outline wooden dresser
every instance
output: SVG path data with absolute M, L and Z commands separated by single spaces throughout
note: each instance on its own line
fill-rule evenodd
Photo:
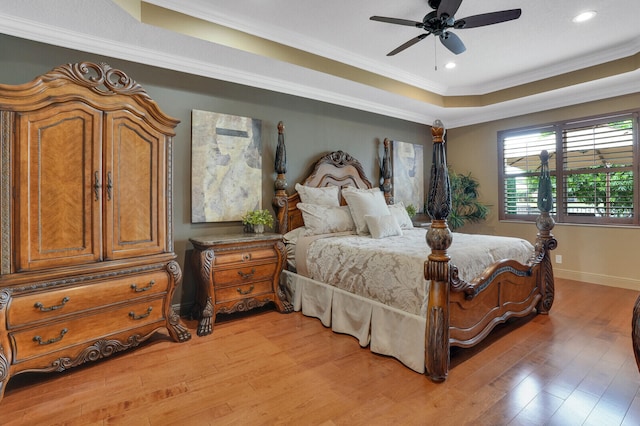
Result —
M 280 234 L 266 233 L 262 234 L 244 233 L 190 239 L 195 249 L 192 259 L 198 282 L 196 300 L 195 314 L 199 319 L 197 334 L 203 336 L 210 334 L 217 315 L 249 310 L 273 301 L 279 312 L 288 313 L 293 311 L 293 307 L 285 298 L 280 288 L 279 281 L 286 259 L 286 250 Z
M 163 327 L 175 341 L 187 341 L 191 336 L 171 306 L 172 296 L 182 276 L 172 245 L 171 200 L 171 172 L 172 138 L 178 121 L 165 115 L 141 87 L 124 73 L 105 64 L 82 63 L 60 66 L 28 83 L 16 86 L 0 85 L 0 216 L 0 398 L 10 377 L 25 371 L 61 371 L 136 346 Z

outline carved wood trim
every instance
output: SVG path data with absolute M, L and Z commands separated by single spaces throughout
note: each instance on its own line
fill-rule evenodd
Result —
M 332 185 L 341 187 L 351 185 L 360 188 L 373 188 L 372 184 L 365 174 L 360 162 L 349 154 L 343 151 L 334 151 L 323 156 L 314 163 L 312 172 L 303 180 L 302 184 L 314 187 L 320 187 Z M 288 196 L 284 190 L 276 189 L 272 202 L 276 216 L 276 232 L 284 233 L 303 225 L 302 213 L 295 207 L 300 200 L 297 191 Z M 353 170 L 344 170 L 351 167 Z
M 7 111 L 0 111 L 0 124 L 1 128 L 0 137 L 0 154 L 2 159 L 0 163 L 0 213 L 2 222 L 0 224 L 0 274 L 9 274 L 11 271 L 11 252 L 12 250 L 10 237 L 11 233 L 10 209 L 11 203 L 11 172 L 10 168 L 11 156 L 11 146 L 13 127 L 14 113 Z
M 56 67 L 42 76 L 42 81 L 47 83 L 62 79 L 66 79 L 77 85 L 89 88 L 98 93 L 107 94 L 121 94 L 129 96 L 138 95 L 150 100 L 148 95 L 141 85 L 122 71 L 111 67 L 105 63 L 96 64 L 91 62 L 83 62 L 81 63 L 67 64 Z
M 63 357 L 54 360 L 48 368 L 42 369 L 37 369 L 37 371 L 47 372 L 51 372 L 55 371 L 60 372 L 79 365 L 107 357 L 119 352 L 138 346 L 146 339 L 138 335 L 132 335 L 124 342 L 117 340 L 106 340 L 102 339 L 87 347 L 75 358 Z

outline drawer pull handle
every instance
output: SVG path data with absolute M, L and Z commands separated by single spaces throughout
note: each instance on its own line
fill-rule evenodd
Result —
M 54 305 L 49 307 L 45 307 L 41 302 L 35 302 L 34 307 L 38 309 L 42 312 L 46 312 L 56 310 L 61 308 L 71 299 L 68 297 L 64 297 L 59 305 Z
M 40 345 L 46 345 L 50 344 L 55 343 L 61 340 L 68 331 L 68 330 L 69 329 L 65 328 L 60 331 L 60 335 L 57 337 L 52 338 L 45 341 L 44 342 L 40 336 L 35 336 L 33 337 L 33 341 L 38 343 Z
M 254 285 L 251 285 L 249 289 L 245 291 L 244 292 L 241 288 L 237 288 L 237 292 L 242 295 L 246 295 L 251 293 L 253 291 L 254 287 Z
M 251 260 L 251 254 L 249 253 L 244 253 L 242 256 L 242 262 Z
M 248 279 L 252 277 L 255 273 L 256 272 L 255 268 L 252 268 L 251 272 L 247 273 L 240 271 L 238 271 L 238 273 L 242 278 L 243 279 Z
M 108 171 L 107 176 L 107 184 L 106 186 L 107 190 L 108 200 L 111 200 L 112 196 L 112 190 L 113 186 L 112 179 L 111 171 Z
M 101 185 L 98 171 L 95 171 L 94 178 L 94 184 L 93 186 L 95 194 L 95 200 L 97 201 L 99 200 Z
M 131 287 L 135 292 L 143 292 L 148 290 L 152 288 L 155 283 L 154 279 L 153 281 L 152 279 L 147 286 L 138 288 L 137 284 L 131 284 L 130 288 Z
M 134 320 L 138 320 L 143 319 L 149 316 L 152 311 L 152 307 L 149 307 L 146 312 L 146 313 L 140 315 L 136 315 L 133 311 L 129 312 L 129 316 Z

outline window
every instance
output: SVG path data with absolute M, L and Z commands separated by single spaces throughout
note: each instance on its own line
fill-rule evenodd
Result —
M 553 189 L 554 209 L 551 213 L 559 223 L 625 224 L 640 225 L 637 214 L 639 205 L 638 184 L 639 169 L 638 140 L 638 112 L 633 112 L 602 117 L 556 123 L 538 127 L 502 131 L 498 133 L 499 161 L 502 166 L 499 173 L 500 209 L 500 219 L 534 220 L 539 212 L 537 206 L 537 187 L 541 163 L 539 155 L 543 149 L 550 153 L 549 165 Z

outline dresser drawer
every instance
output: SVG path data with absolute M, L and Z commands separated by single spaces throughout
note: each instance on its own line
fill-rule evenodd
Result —
M 213 275 L 213 284 L 216 289 L 223 287 L 249 283 L 267 279 L 272 280 L 276 270 L 276 263 L 268 263 L 266 264 L 251 264 L 243 265 L 240 267 L 229 269 L 216 269 Z
M 215 292 L 216 304 L 236 300 L 244 299 L 253 297 L 268 293 L 273 293 L 272 285 L 272 281 L 260 281 L 249 283 L 217 289 Z
M 220 266 L 264 260 L 272 260 L 277 258 L 277 254 L 273 246 L 267 246 L 263 247 L 255 247 L 251 249 L 246 249 L 234 252 L 224 252 L 221 254 L 216 253 L 214 260 L 214 266 Z
M 54 319 L 58 317 L 107 305 L 124 302 L 136 298 L 163 293 L 167 291 L 169 282 L 169 277 L 166 271 L 157 271 L 146 274 L 132 275 L 111 280 L 97 281 L 63 289 L 40 292 L 36 294 L 26 295 L 17 295 L 12 299 L 7 312 L 8 329 L 31 323 Z
M 92 342 L 110 334 L 146 325 L 151 323 L 160 321 L 164 319 L 163 307 L 164 301 L 161 297 L 156 299 L 143 301 L 120 306 L 116 309 L 105 309 L 92 314 L 67 320 L 9 333 L 14 349 L 14 363 L 62 349 L 84 342 Z

